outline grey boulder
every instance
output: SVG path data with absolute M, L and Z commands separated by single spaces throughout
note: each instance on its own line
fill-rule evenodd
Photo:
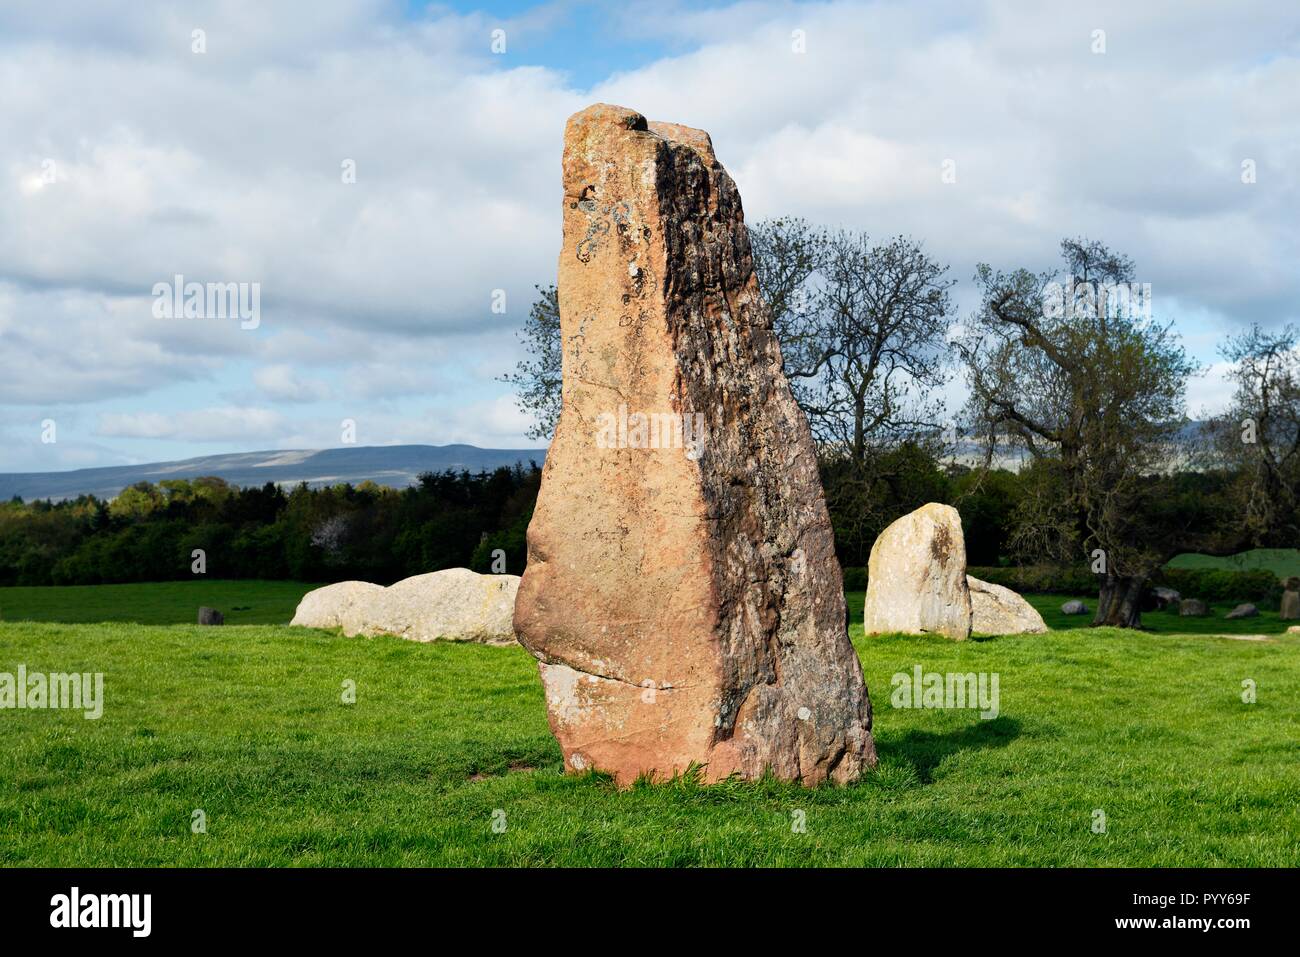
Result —
M 198 616 L 197 623 L 201 625 L 209 626 L 224 625 L 224 615 L 219 611 L 209 607 L 203 606 L 198 609 Z
M 1045 633 L 1048 629 L 1040 614 L 1021 595 L 1006 587 L 967 576 L 966 580 L 969 588 L 972 611 L 972 633 L 1001 635 Z
M 1171 588 L 1164 586 L 1157 586 L 1151 590 L 1155 600 L 1156 608 L 1163 609 L 1172 606 L 1176 606 L 1181 600 L 1181 596 L 1179 592 Z

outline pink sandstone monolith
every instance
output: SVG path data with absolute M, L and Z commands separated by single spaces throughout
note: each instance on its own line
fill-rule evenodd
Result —
M 647 120 L 630 109 L 597 104 L 569 118 L 563 157 L 563 239 L 558 282 L 563 348 L 563 406 L 528 535 L 529 560 L 516 601 L 514 626 L 520 642 L 538 659 L 550 724 L 562 748 L 567 769 L 608 771 L 622 787 L 642 776 L 660 780 L 699 766 L 707 781 L 772 774 L 807 784 L 850 781 L 875 763 L 870 704 L 859 661 L 846 635 L 844 595 L 809 429 L 784 377 L 769 311 L 759 295 L 739 194 L 703 131 Z

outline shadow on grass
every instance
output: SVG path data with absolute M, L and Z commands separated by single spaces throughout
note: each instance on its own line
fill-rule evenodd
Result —
M 953 731 L 941 733 L 910 731 L 896 739 L 877 740 L 877 748 L 880 758 L 902 761 L 912 765 L 921 783 L 931 784 L 933 770 L 948 756 L 964 750 L 1004 747 L 1020 735 L 1021 726 L 1018 721 L 1003 716 L 990 720 L 977 720 L 974 724 Z

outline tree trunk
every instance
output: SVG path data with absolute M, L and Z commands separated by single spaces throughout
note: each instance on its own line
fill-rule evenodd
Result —
M 1094 627 L 1107 626 L 1126 628 L 1142 628 L 1140 601 L 1148 576 L 1119 576 L 1108 572 L 1100 587 L 1097 611 L 1092 623 Z
M 865 421 L 866 411 L 864 395 L 859 394 L 854 396 L 854 430 L 852 450 L 852 459 L 855 465 L 861 468 L 865 465 Z

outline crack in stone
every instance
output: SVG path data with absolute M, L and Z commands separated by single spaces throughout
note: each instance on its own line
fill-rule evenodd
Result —
M 598 678 L 627 686 L 641 691 L 672 692 L 693 687 L 689 684 L 655 685 L 649 685 L 639 684 L 625 679 L 580 667 L 562 659 L 545 656 L 538 659 L 547 665 L 564 667 L 581 675 Z

